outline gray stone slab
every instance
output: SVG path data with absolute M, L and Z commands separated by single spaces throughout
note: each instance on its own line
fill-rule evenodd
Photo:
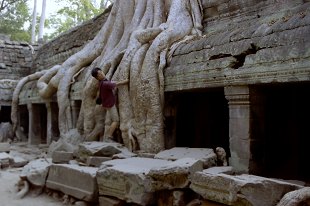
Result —
M 7 167 L 12 163 L 13 163 L 13 157 L 10 155 L 4 152 L 3 152 L 1 153 L 0 154 L 0 158 L 1 166 L 2 168 Z
M 173 161 L 187 157 L 197 159 L 202 161 L 203 163 L 203 168 L 206 169 L 217 165 L 217 155 L 215 154 L 213 149 L 205 148 L 186 148 L 176 147 L 169 150 L 166 150 L 158 153 L 154 158 L 157 159 L 171 160 Z
M 204 173 L 219 174 L 223 174 L 232 175 L 236 172 L 234 172 L 234 168 L 230 166 L 223 166 L 221 167 L 215 167 L 209 168 L 205 170 L 203 170 Z
M 163 190 L 167 189 L 170 190 L 178 188 L 188 188 L 192 178 L 195 173 L 195 172 L 204 170 L 203 169 L 203 163 L 199 160 L 191 158 L 184 158 L 157 167 L 153 167 L 147 175 L 151 177 L 151 186 L 152 190 Z
M 55 163 L 69 163 L 69 161 L 74 159 L 73 154 L 73 152 L 56 151 L 55 151 L 52 154 L 52 162 Z
M 90 202 L 98 202 L 98 187 L 96 177 L 97 168 L 85 167 L 74 165 L 60 164 L 52 165 L 49 170 L 48 176 L 46 182 L 46 187 L 55 190 L 60 191 L 66 194 L 74 197 L 78 199 Z
M 241 205 L 264 206 L 273 206 L 277 204 L 283 196 L 285 194 L 288 192 L 303 188 L 302 186 L 268 178 L 258 176 L 243 174 L 244 175 L 233 176 L 225 174 L 217 174 L 207 173 L 204 171 L 202 172 L 197 172 L 194 177 L 190 186 L 191 189 L 202 196 L 205 200 L 206 199 L 214 201 L 229 205 Z
M 89 166 L 96 167 L 100 167 L 100 166 L 102 163 L 103 162 L 109 161 L 113 159 L 110 157 L 88 157 L 87 160 L 86 165 Z
M 0 153 L 3 152 L 9 153 L 10 151 L 10 144 L 8 143 L 0 143 Z
M 29 161 L 24 159 L 20 157 L 13 157 L 13 164 L 12 162 L 11 167 L 23 167 L 27 164 L 28 164 Z
M 125 201 L 112 197 L 100 196 L 99 199 L 99 205 L 102 206 L 125 206 L 127 203 Z
M 137 158 L 119 159 L 103 162 L 100 168 L 97 173 L 97 178 L 99 189 L 99 195 L 113 196 L 118 198 L 124 200 L 129 203 L 134 203 L 142 205 L 150 205 L 155 203 L 155 192 L 151 190 L 150 185 L 150 179 L 147 175 L 151 168 L 169 163 L 169 161 L 165 160 L 154 159 L 146 158 Z
M 25 180 L 29 181 L 32 185 L 36 186 L 41 187 L 43 188 L 45 185 L 45 181 L 50 167 L 52 163 L 52 159 L 50 158 L 46 159 L 38 159 L 30 162 L 25 166 L 20 174 L 20 178 L 23 180 Z
M 114 143 L 98 142 L 92 141 L 94 142 L 85 142 L 80 144 L 79 147 L 79 156 L 81 161 L 86 162 L 88 157 L 91 156 L 105 157 L 109 157 L 116 156 L 113 158 L 118 159 L 122 159 L 134 156 L 138 156 L 136 154 L 129 152 L 127 148 L 123 147 L 122 145 L 118 143 Z M 120 156 L 115 155 L 120 153 Z

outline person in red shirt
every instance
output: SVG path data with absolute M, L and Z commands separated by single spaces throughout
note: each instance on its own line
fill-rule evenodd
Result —
M 119 117 L 116 106 L 115 105 L 115 100 L 114 95 L 112 90 L 114 90 L 117 86 L 129 83 L 129 79 L 123 81 L 117 82 L 109 81 L 106 77 L 105 75 L 100 68 L 97 67 L 92 70 L 92 76 L 98 80 L 98 87 L 100 92 L 101 90 L 100 94 L 102 101 L 102 106 L 109 112 L 113 122 L 110 127 L 107 139 L 114 141 L 113 136 L 113 134 L 119 123 Z

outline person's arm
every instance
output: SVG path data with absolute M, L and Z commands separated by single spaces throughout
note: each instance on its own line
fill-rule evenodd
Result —
M 123 81 L 115 82 L 116 83 L 116 87 L 117 86 L 129 83 L 129 79 L 127 79 Z

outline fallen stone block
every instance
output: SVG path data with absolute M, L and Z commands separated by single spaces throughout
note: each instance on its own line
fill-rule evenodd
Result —
M 109 197 L 101 196 L 99 198 L 99 205 L 102 206 L 125 206 L 127 203 L 124 201 L 113 197 Z
M 225 174 L 216 174 L 208 173 L 204 172 L 197 172 L 194 177 L 190 186 L 191 189 L 202 196 L 205 199 L 211 200 L 217 202 L 229 205 L 241 205 L 264 206 L 273 206 L 277 204 L 285 193 L 292 191 L 302 188 L 302 186 L 288 183 L 283 181 L 251 175 L 243 174 L 244 175 L 233 176 Z
M 13 157 L 13 164 L 12 162 L 11 167 L 23 167 L 27 164 L 28 164 L 29 161 L 24 159 L 20 157 Z
M 204 170 L 205 169 L 216 166 L 217 164 L 217 156 L 214 152 L 213 149 L 203 148 L 180 148 L 176 147 L 169 150 L 166 150 L 158 153 L 154 158 L 157 159 L 171 160 L 173 161 L 187 157 L 190 158 L 194 158 L 202 161 L 203 165 Z
M 166 189 L 171 190 L 177 188 L 188 188 L 192 178 L 195 173 L 195 172 L 204 170 L 203 169 L 203 165 L 201 161 L 196 159 L 190 158 L 183 158 L 167 164 L 156 167 L 153 167 L 148 174 L 151 178 L 151 182 L 150 182 L 152 190 L 162 190 Z
M 46 182 L 46 187 L 50 189 L 57 190 L 81 200 L 91 202 L 98 202 L 98 187 L 96 177 L 97 168 L 85 167 L 74 165 L 60 164 L 52 165 L 49 170 L 48 176 Z
M 113 196 L 123 200 L 129 203 L 134 203 L 142 205 L 150 205 L 155 203 L 155 192 L 151 190 L 150 183 L 150 179 L 147 175 L 151 168 L 169 163 L 169 161 L 164 160 L 144 158 L 137 158 L 119 159 L 103 162 L 97 173 L 97 178 L 99 190 L 99 194 L 107 196 Z
M 117 154 L 124 153 L 125 155 L 124 157 L 118 158 L 120 159 L 127 158 L 133 156 L 137 156 L 136 154 L 129 152 L 127 148 L 124 148 L 121 144 L 117 143 L 98 142 L 92 141 L 94 142 L 86 142 L 79 144 L 79 151 L 78 151 L 80 159 L 82 162 L 86 162 L 88 157 L 91 156 L 108 157 L 112 157 L 112 156 Z M 117 158 L 117 157 L 118 156 L 114 157 Z
M 52 162 L 55 163 L 69 163 L 69 161 L 74 159 L 73 154 L 73 152 L 56 151 L 55 151 L 52 154 Z
M 290 192 L 284 195 L 284 196 L 281 200 L 277 205 L 278 206 L 304 206 L 309 205 L 310 201 L 310 187 L 306 187 L 295 191 Z
M 156 154 L 152 153 L 148 153 L 141 151 L 138 152 L 138 157 L 147 158 L 154 158 Z
M 13 161 L 14 161 L 12 156 L 4 152 L 0 153 L 0 158 L 1 166 L 2 168 L 9 167 L 9 165 L 13 163 Z
M 9 153 L 10 151 L 10 144 L 8 143 L 0 143 L 0 153 L 4 152 Z
M 32 185 L 43 189 L 45 185 L 45 181 L 50 167 L 52 163 L 52 159 L 50 158 L 46 159 L 38 159 L 30 162 L 25 166 L 20 174 L 20 178 L 23 180 L 25 180 L 29 181 Z
M 232 175 L 236 172 L 234 172 L 234 168 L 230 166 L 225 166 L 227 167 L 221 166 L 223 167 L 214 167 L 207 169 L 206 168 L 203 172 L 207 173 L 218 174 L 223 174 Z
M 88 157 L 87 160 L 86 164 L 89 168 L 90 166 L 95 167 L 100 167 L 100 166 L 102 163 L 103 162 L 112 160 L 112 158 L 110 157 Z

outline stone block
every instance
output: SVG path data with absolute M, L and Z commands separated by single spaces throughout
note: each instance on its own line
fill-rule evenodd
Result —
M 1 154 L 0 152 L 0 158 L 1 166 L 2 168 L 7 167 L 11 164 L 13 163 L 13 157 L 10 155 L 6 153 L 2 152 Z
M 60 191 L 66 194 L 74 197 L 78 199 L 90 202 L 98 202 L 98 187 L 96 177 L 97 168 L 83 167 L 75 165 L 58 164 L 56 165 L 52 165 L 49 170 L 48 176 L 46 182 L 46 187 L 55 190 Z
M 112 158 L 110 157 L 88 157 L 87 160 L 86 165 L 89 166 L 96 167 L 100 167 L 101 163 L 107 161 L 112 160 Z
M 211 200 L 217 202 L 230 205 L 242 205 L 265 206 L 272 206 L 276 205 L 279 200 L 288 192 L 296 190 L 302 188 L 302 186 L 288 183 L 283 181 L 272 179 L 252 175 L 242 174 L 244 175 L 233 176 L 225 174 L 216 174 L 208 173 L 204 172 L 197 172 L 194 176 L 192 183 L 190 187 L 193 191 L 201 195 L 205 199 Z
M 73 154 L 73 152 L 68 152 L 58 151 L 54 151 L 52 154 L 52 162 L 55 163 L 69 163 L 69 161 L 74 159 Z
M 28 164 L 29 161 L 24 159 L 20 157 L 13 157 L 13 163 L 10 165 L 13 167 L 23 167 L 27 164 Z
M 195 173 L 195 172 L 204 170 L 203 169 L 203 165 L 201 161 L 196 159 L 190 158 L 183 158 L 167 164 L 156 167 L 153 167 L 147 175 L 150 176 L 151 184 L 152 191 L 153 190 L 163 190 L 167 189 L 170 190 L 178 188 L 188 188 L 192 178 Z
M 186 148 L 176 147 L 169 150 L 166 150 L 158 153 L 154 158 L 157 159 L 171 160 L 173 161 L 187 157 L 196 159 L 201 160 L 203 164 L 203 168 L 206 169 L 217 165 L 217 155 L 215 154 L 213 149 L 203 148 Z
M 223 174 L 232 175 L 236 172 L 234 172 L 234 168 L 230 166 L 225 166 L 221 167 L 213 167 L 202 171 L 205 173 L 218 174 Z
M 52 159 L 50 158 L 46 159 L 38 159 L 30 162 L 25 166 L 20 174 L 20 178 L 23 180 L 25 180 L 29 181 L 32 185 L 43 188 L 45 185 L 45 181 L 50 167 L 52 163 Z
M 241 139 L 250 139 L 251 137 L 251 125 L 252 119 L 248 118 L 231 118 L 229 121 L 229 132 L 230 138 Z
M 0 153 L 4 152 L 9 153 L 10 151 L 10 144 L 8 143 L 0 143 Z
M 79 156 L 81 161 L 86 162 L 88 157 L 90 156 L 107 157 L 112 157 L 112 156 L 117 154 L 124 153 L 126 158 L 133 156 L 137 156 L 136 154 L 129 152 L 127 148 L 124 148 L 121 144 L 117 143 L 96 142 L 95 141 L 91 142 L 85 142 L 80 144 L 79 147 L 79 152 L 78 150 Z
M 99 205 L 102 206 L 125 206 L 127 203 L 125 201 L 112 197 L 100 196 L 99 199 Z
M 202 200 L 201 205 L 202 206 L 226 206 L 223 204 L 219 203 L 207 200 Z
M 161 166 L 170 162 L 166 160 L 153 159 L 145 158 L 137 158 L 119 159 L 103 162 L 100 168 L 97 173 L 97 178 L 99 190 L 99 195 L 113 196 L 126 201 L 128 203 L 134 203 L 142 205 L 150 205 L 155 203 L 155 192 L 151 190 L 150 185 L 150 178 L 145 174 L 148 174 L 152 167 Z

